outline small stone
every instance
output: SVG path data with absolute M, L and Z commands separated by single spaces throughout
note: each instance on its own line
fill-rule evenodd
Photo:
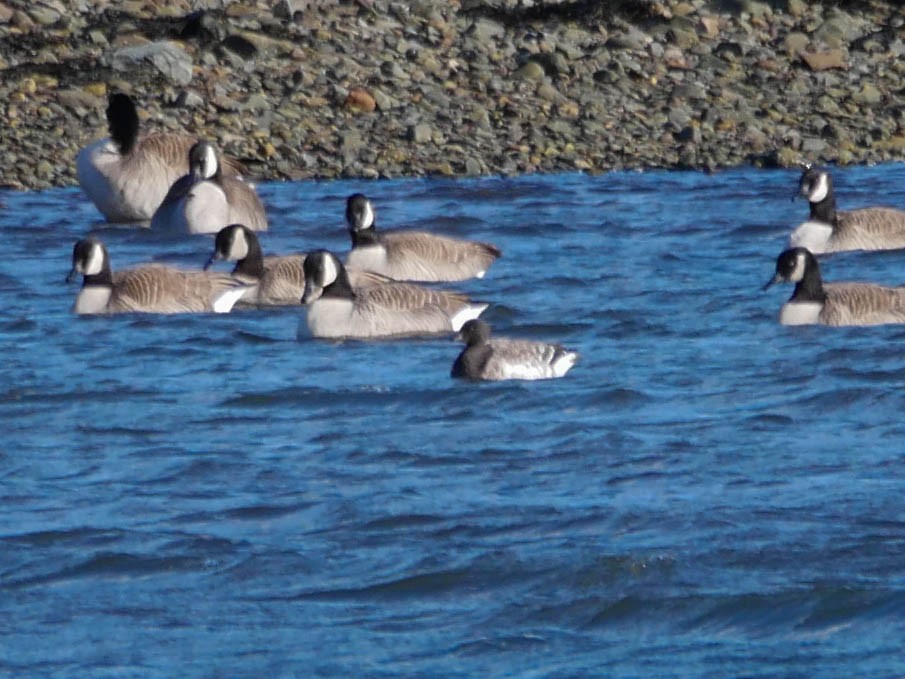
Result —
M 545 76 L 545 72 L 542 66 L 533 60 L 530 60 L 521 67 L 515 71 L 514 75 L 519 78 L 526 80 L 542 80 Z
M 851 97 L 856 103 L 868 105 L 882 103 L 883 96 L 879 90 L 871 83 L 865 83 L 860 90 Z
M 799 56 L 808 66 L 813 71 L 820 71 L 832 69 L 846 69 L 847 66 L 843 52 L 838 49 L 818 52 L 800 52 Z
M 423 144 L 431 141 L 433 133 L 431 126 L 426 123 L 420 123 L 410 127 L 409 132 L 409 136 L 410 140 L 417 144 Z
M 375 98 L 368 92 L 364 89 L 359 87 L 354 87 L 349 90 L 344 102 L 345 108 L 358 112 L 373 112 L 377 106 Z

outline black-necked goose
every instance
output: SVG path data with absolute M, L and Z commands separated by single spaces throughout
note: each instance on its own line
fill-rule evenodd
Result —
M 808 199 L 810 206 L 809 219 L 794 230 L 789 239 L 789 247 L 803 247 L 816 254 L 855 250 L 884 250 L 905 248 L 905 211 L 889 207 L 869 207 L 846 211 L 837 211 L 831 175 L 824 169 L 808 167 L 802 173 L 799 184 L 799 195 Z
M 450 282 L 482 277 L 497 258 L 501 256 L 500 250 L 493 245 L 481 242 L 461 240 L 420 231 L 377 231 L 375 213 L 370 201 L 363 194 L 354 194 L 347 199 L 346 219 L 353 244 L 345 264 L 364 270 L 374 271 L 397 280 L 427 282 Z
M 264 256 L 259 240 L 254 231 L 241 224 L 232 224 L 220 230 L 216 235 L 213 253 L 205 265 L 205 271 L 217 260 L 237 262 L 231 274 L 240 279 L 255 283 L 257 287 L 241 302 L 262 305 L 299 305 L 305 288 L 305 276 L 303 267 L 306 255 L 302 253 L 278 256 Z M 365 287 L 390 282 L 388 278 L 375 273 L 347 270 L 353 288 Z
M 106 114 L 110 136 L 93 142 L 79 152 L 76 162 L 78 180 L 84 192 L 109 222 L 133 222 L 150 220 L 173 183 L 188 171 L 188 151 L 197 140 L 189 136 L 173 133 L 159 133 L 139 137 L 139 118 L 134 102 L 128 95 L 116 93 L 109 96 Z M 224 173 L 228 175 L 242 174 L 243 168 L 240 162 L 224 157 Z
M 537 341 L 491 337 L 490 325 L 481 320 L 470 320 L 464 324 L 460 332 L 460 338 L 467 345 L 452 364 L 451 377 L 475 380 L 538 380 L 562 377 L 572 368 L 579 358 L 579 354 L 560 345 Z
M 237 300 L 249 292 L 251 286 L 227 274 L 199 271 L 187 271 L 160 264 L 146 264 L 112 273 L 107 248 L 98 240 L 91 237 L 78 241 L 73 248 L 72 267 L 66 281 L 71 281 L 80 273 L 83 277 L 83 283 L 72 310 L 79 314 L 103 314 L 137 312 L 165 314 L 199 312 L 228 313 Z
M 151 230 L 195 234 L 217 233 L 223 227 L 233 223 L 240 223 L 255 231 L 267 230 L 267 222 L 264 208 L 253 186 L 239 178 L 224 175 L 215 146 L 205 141 L 199 141 L 190 148 L 188 155 L 189 172 L 175 181 L 151 219 Z
M 785 325 L 821 324 L 832 326 L 858 326 L 905 323 L 905 287 L 889 287 L 860 282 L 822 283 L 818 261 L 808 249 L 798 247 L 786 250 L 778 256 L 775 276 L 764 286 L 764 290 L 778 282 L 795 282 L 795 289 L 789 300 L 781 308 L 779 322 Z
M 325 338 L 384 338 L 456 332 L 468 320 L 478 317 L 489 305 L 482 303 L 473 303 L 461 293 L 436 290 L 406 283 L 392 282 L 377 286 L 353 289 L 344 266 L 335 255 L 327 251 L 319 250 L 308 254 L 305 261 L 305 292 L 301 302 L 307 305 L 306 323 L 311 336 Z

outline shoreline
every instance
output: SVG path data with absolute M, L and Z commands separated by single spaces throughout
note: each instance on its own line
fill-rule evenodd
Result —
M 739 166 L 790 167 L 806 162 L 847 166 L 905 159 L 905 10 L 884 2 L 844 2 L 810 5 L 800 0 L 677 0 L 610 3 L 606 14 L 595 3 L 518 0 L 401 3 L 378 0 L 243 3 L 133 0 L 0 2 L 0 86 L 6 129 L 0 139 L 3 188 L 30 189 L 75 185 L 75 156 L 80 148 L 107 134 L 104 113 L 108 93 L 121 90 L 136 98 L 144 131 L 182 131 L 215 141 L 222 151 L 244 160 L 257 180 L 509 175 L 543 172 L 684 169 L 711 171 Z

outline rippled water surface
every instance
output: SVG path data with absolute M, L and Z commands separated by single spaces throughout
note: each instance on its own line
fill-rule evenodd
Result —
M 790 229 L 807 215 L 806 203 L 789 201 L 798 184 L 796 172 L 741 170 L 712 175 L 666 172 L 503 179 L 262 184 L 272 226 L 262 245 L 271 254 L 320 247 L 345 251 L 344 199 L 359 189 L 374 199 L 382 226 L 416 227 L 495 242 L 505 253 L 485 279 L 458 286 L 493 304 L 485 315 L 498 333 L 556 340 L 580 351 L 583 358 L 565 380 L 465 385 L 447 377 L 459 346 L 450 339 L 333 343 L 297 338 L 301 308 L 242 311 L 226 316 L 76 318 L 69 311 L 78 286 L 65 284 L 73 242 L 100 223 L 77 189 L 0 194 L 3 443 L 0 458 L 0 674 L 127 677 L 396 676 L 450 677 L 705 676 L 901 676 L 905 670 L 905 328 L 782 328 L 775 318 L 789 287 L 761 292 Z M 165 239 L 144 230 L 99 229 L 116 268 L 152 259 L 200 268 L 210 253 L 212 238 Z M 905 165 L 835 171 L 840 207 L 905 203 Z M 824 277 L 905 284 L 905 252 L 839 254 L 822 261 Z

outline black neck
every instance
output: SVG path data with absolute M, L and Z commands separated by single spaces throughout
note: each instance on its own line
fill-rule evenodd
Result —
M 836 219 L 836 211 L 835 198 L 831 189 L 827 195 L 821 202 L 810 202 L 810 220 L 831 224 L 834 224 Z
M 355 295 L 346 272 L 344 268 L 340 268 L 336 280 L 332 283 L 324 288 L 322 297 L 338 299 L 354 299 Z
M 234 274 L 241 274 L 258 279 L 262 277 L 264 272 L 264 265 L 263 254 L 259 243 L 256 237 L 252 236 L 250 237 L 246 236 L 246 242 L 248 249 L 246 256 L 242 259 L 238 261 L 233 271 Z
M 373 226 L 363 230 L 351 230 L 352 247 L 361 247 L 379 244 L 380 240 L 375 228 Z
M 112 287 L 113 282 L 112 273 L 109 267 L 106 265 L 100 273 L 92 275 L 84 275 L 83 280 L 83 287 L 94 286 L 103 286 Z
M 803 278 L 796 285 L 790 301 L 803 302 L 823 302 L 826 298 L 826 294 L 823 286 L 818 264 L 815 258 L 810 254 Z
M 455 361 L 451 373 L 453 377 L 465 377 L 467 378 L 479 376 L 490 357 L 492 351 L 490 345 L 483 343 L 477 344 L 469 344 L 460 354 Z

